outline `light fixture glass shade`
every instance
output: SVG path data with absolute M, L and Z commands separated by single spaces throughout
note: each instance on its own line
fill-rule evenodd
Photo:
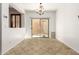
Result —
M 41 2 L 40 5 L 38 9 L 36 9 L 36 13 L 40 14 L 38 15 L 43 15 L 45 11 L 44 7 L 43 6 Z

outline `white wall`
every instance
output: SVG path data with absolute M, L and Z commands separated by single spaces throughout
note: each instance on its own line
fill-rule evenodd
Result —
M 41 15 L 41 16 L 36 13 L 37 12 L 31 11 L 26 11 L 26 19 L 25 24 L 26 32 L 26 36 L 27 38 L 31 38 L 31 19 L 34 18 L 49 18 L 49 37 L 51 37 L 51 32 L 55 32 L 55 20 L 56 12 L 55 11 L 51 11 L 47 12 L 43 15 Z
M 9 3 L 10 6 L 17 10 L 19 10 L 17 11 L 23 14 L 25 13 L 25 10 L 20 6 L 16 5 L 16 3 L 12 4 L 14 3 Z
M 1 2 L 0 4 L 0 55 L 1 53 L 1 47 L 2 43 L 1 45 L 2 36 L 1 38 L 2 34 L 2 28 L 1 23 L 2 25 L 1 20 Z
M 58 10 L 57 11 L 56 18 L 57 16 L 56 23 L 56 38 L 61 41 L 64 42 L 64 43 L 78 52 L 79 52 L 79 17 L 78 19 L 79 13 L 79 4 L 61 4 Z
M 3 2 L 2 7 L 2 54 L 3 54 L 7 51 L 12 48 L 17 44 L 23 40 L 25 35 L 25 28 L 9 28 L 9 4 L 5 3 L 5 5 Z M 6 16 L 7 16 L 7 18 L 3 17 Z
M 61 41 L 65 43 L 65 44 L 69 46 L 75 50 L 79 52 L 79 21 L 78 17 L 79 13 L 79 4 L 61 4 L 57 7 L 56 18 L 56 38 Z M 12 29 L 8 27 L 9 25 L 9 21 L 8 17 L 9 19 L 8 12 L 9 7 L 8 9 L 9 5 L 7 4 L 2 4 L 2 11 L 3 9 L 2 14 L 2 53 L 4 53 L 8 50 L 14 46 L 19 42 L 22 40 L 23 40 L 25 33 L 26 31 L 26 37 L 29 38 L 31 37 L 31 18 L 33 18 L 40 17 L 38 18 L 44 17 L 49 18 L 50 26 L 49 24 L 50 28 L 49 26 L 50 32 L 55 32 L 54 25 L 55 17 L 55 13 L 53 12 L 46 13 L 46 14 L 42 16 L 38 16 L 35 12 L 26 12 L 26 13 L 25 28 L 20 28 L 22 29 L 18 28 Z M 7 20 L 5 17 L 4 19 L 4 16 L 8 16 Z

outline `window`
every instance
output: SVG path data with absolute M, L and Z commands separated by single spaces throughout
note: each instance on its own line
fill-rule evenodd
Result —
M 10 17 L 10 27 L 13 28 L 20 28 L 21 26 L 21 14 L 11 14 Z

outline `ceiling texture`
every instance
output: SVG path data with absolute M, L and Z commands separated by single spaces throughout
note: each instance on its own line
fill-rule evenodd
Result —
M 21 8 L 25 10 L 33 11 L 37 9 L 38 8 L 40 3 L 15 3 L 16 6 Z M 49 11 L 53 11 L 57 10 L 58 6 L 62 5 L 61 4 L 51 3 L 45 3 L 41 4 L 43 5 L 45 10 Z

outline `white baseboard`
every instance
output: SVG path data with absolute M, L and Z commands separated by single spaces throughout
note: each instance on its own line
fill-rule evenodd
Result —
M 12 46 L 7 49 L 6 50 L 2 52 L 2 56 L 3 55 L 8 51 L 14 47 L 22 41 L 25 39 L 20 39 L 19 41 Z
M 56 39 L 59 41 L 63 43 L 67 46 L 69 47 L 78 53 L 79 53 L 79 51 L 74 48 L 62 40 Z

